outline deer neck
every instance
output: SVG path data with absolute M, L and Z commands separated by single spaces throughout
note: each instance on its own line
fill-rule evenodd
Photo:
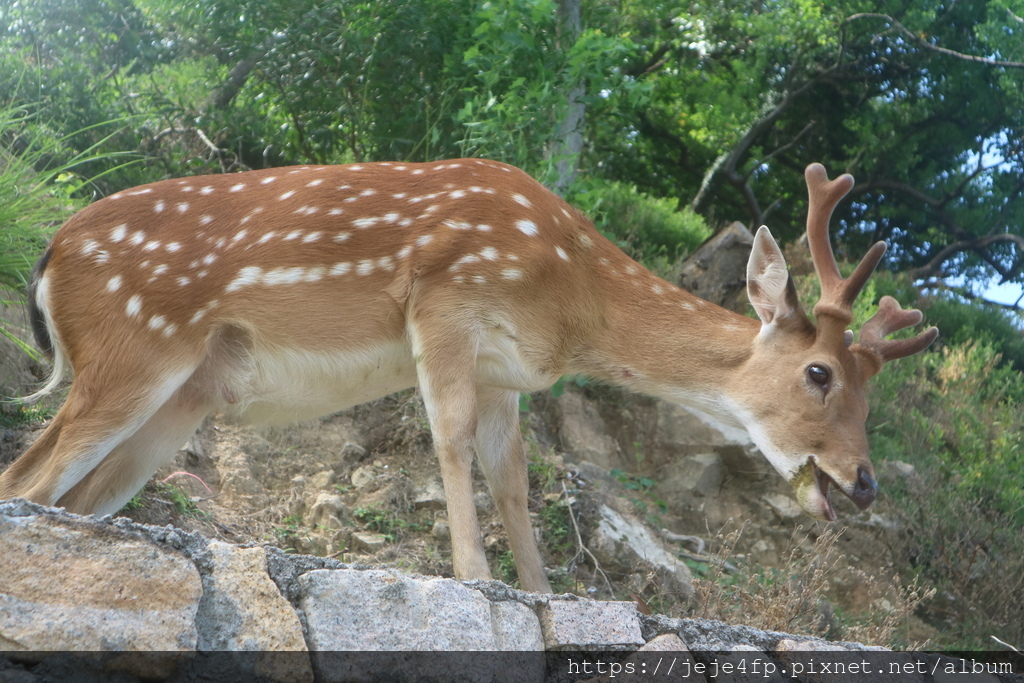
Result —
M 603 327 L 595 335 L 579 369 L 579 373 L 621 386 L 629 390 L 701 409 L 734 422 L 731 403 L 723 390 L 751 356 L 760 326 L 759 322 L 705 301 L 650 274 L 640 284 L 605 291 Z

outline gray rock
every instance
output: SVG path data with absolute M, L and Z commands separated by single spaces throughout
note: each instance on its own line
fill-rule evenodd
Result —
M 313 670 L 308 655 L 300 658 L 297 654 L 307 650 L 299 617 L 268 575 L 266 551 L 262 548 L 243 548 L 211 540 L 203 580 L 204 591 L 197 617 L 200 649 L 210 651 L 253 651 L 257 653 L 254 658 L 244 660 L 252 665 L 251 675 L 284 683 L 309 682 L 313 681 Z M 296 655 L 285 659 L 268 653 L 291 651 Z
M 581 600 L 551 600 L 539 608 L 540 621 L 545 645 L 548 650 L 588 650 L 611 649 L 624 646 L 637 646 L 645 643 L 641 633 L 639 617 L 636 603 Z
M 726 470 L 722 457 L 716 453 L 699 453 L 690 457 L 681 458 L 666 468 L 663 477 L 656 486 L 656 490 L 664 495 L 670 493 L 703 497 L 716 494 L 725 480 Z
M 565 391 L 556 401 L 559 417 L 559 434 L 563 446 L 573 459 L 580 461 L 588 461 L 608 470 L 622 466 L 622 454 L 618 444 L 608 433 L 607 426 L 594 405 L 577 391 Z
M 656 536 L 642 522 L 631 515 L 616 510 L 606 504 L 598 504 L 595 509 L 595 519 L 591 521 L 592 527 L 589 537 L 589 547 L 603 567 L 616 567 L 617 573 L 624 574 L 652 570 L 658 575 L 661 588 L 688 599 L 693 595 L 692 576 L 688 567 L 668 550 L 661 539 Z
M 533 650 L 544 649 L 538 619 L 528 607 L 512 602 L 493 604 L 481 593 L 451 579 L 414 577 L 387 570 L 320 570 L 310 572 L 298 578 L 301 591 L 300 606 L 305 615 L 311 650 L 328 651 L 406 650 L 429 651 Z
M 202 591 L 200 573 L 186 556 L 137 533 L 121 530 L 106 522 L 48 511 L 32 515 L 34 505 L 13 503 L 0 506 L 0 604 L 0 642 L 5 650 L 144 650 L 170 653 L 197 649 L 195 620 Z M 145 662 L 141 675 L 160 670 L 161 662 L 151 658 Z

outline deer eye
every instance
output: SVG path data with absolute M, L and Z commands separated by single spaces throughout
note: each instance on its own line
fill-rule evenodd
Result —
M 832 374 L 830 369 L 826 366 L 819 364 L 812 364 L 806 368 L 806 372 L 808 379 L 816 385 L 823 389 L 827 390 L 831 382 Z

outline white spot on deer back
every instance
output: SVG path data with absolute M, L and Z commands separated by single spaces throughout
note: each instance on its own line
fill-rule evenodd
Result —
M 263 283 L 267 285 L 289 284 L 293 284 L 303 281 L 305 274 L 305 269 L 301 267 L 280 267 L 268 271 L 263 277 Z
M 262 268 L 255 266 L 249 266 L 241 269 L 233 281 L 229 283 L 225 290 L 227 292 L 236 291 L 246 286 L 257 284 L 262 280 Z
M 337 276 L 344 275 L 351 271 L 351 263 L 347 262 L 340 262 L 333 265 L 330 271 L 330 275 Z
M 110 240 L 116 243 L 122 241 L 126 237 L 127 231 L 127 224 L 121 224 L 112 229 L 110 235 Z
M 116 275 L 111 277 L 106 286 L 106 289 L 110 292 L 115 292 L 119 290 L 122 284 L 123 280 L 121 275 Z
M 480 256 L 487 260 L 494 260 L 498 258 L 498 250 L 493 247 L 486 247 L 480 251 Z
M 130 297 L 126 305 L 126 312 L 129 317 L 134 317 L 140 313 L 142 305 L 142 298 L 137 294 Z
M 526 235 L 531 236 L 535 236 L 539 233 L 537 226 L 533 221 L 526 219 L 523 219 L 516 221 L 515 226 Z
M 558 256 L 565 261 L 569 262 L 569 257 L 563 248 L 558 245 L 555 249 Z
M 521 205 L 527 208 L 531 208 L 532 204 L 528 198 L 523 195 L 518 193 L 512 194 L 512 199 Z

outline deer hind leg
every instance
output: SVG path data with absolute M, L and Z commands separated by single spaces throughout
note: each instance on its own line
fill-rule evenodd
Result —
M 147 420 L 145 424 L 117 446 L 88 474 L 58 500 L 57 505 L 72 511 L 87 511 L 99 515 L 116 513 L 139 491 L 158 468 L 172 459 L 178 450 L 217 406 L 214 400 L 195 401 L 189 398 L 187 388 L 182 387 Z
M 478 456 L 507 533 L 521 584 L 525 590 L 541 593 L 551 593 L 551 588 L 544 571 L 543 562 L 538 549 L 528 511 L 528 482 L 526 457 L 518 420 L 518 392 L 487 388 L 477 392 L 478 419 L 476 437 L 476 448 Z
M 105 367 L 101 378 L 94 372 L 84 371 L 77 376 L 67 400 L 45 432 L 30 449 L 0 476 L 0 497 L 22 497 L 41 504 L 53 505 L 85 478 L 116 448 L 138 430 L 185 381 L 195 368 L 185 368 L 155 378 L 153 371 L 142 368 Z M 70 511 L 88 514 L 94 510 L 76 506 Z

